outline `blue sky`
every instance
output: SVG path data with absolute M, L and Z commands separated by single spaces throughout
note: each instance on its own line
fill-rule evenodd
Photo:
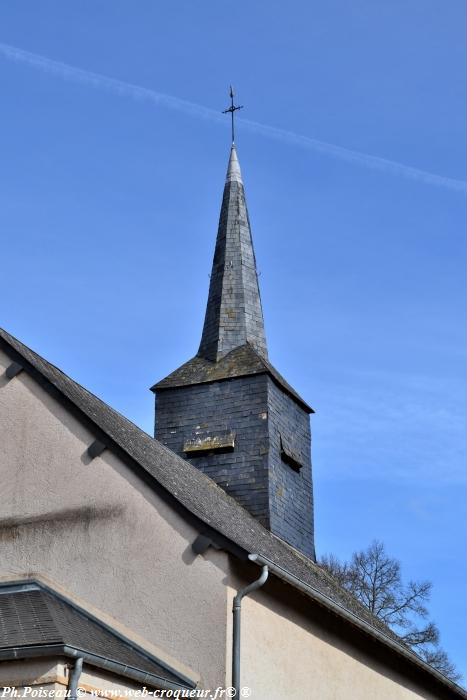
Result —
M 432 615 L 441 628 L 441 642 L 467 678 L 466 586 L 465 533 L 467 490 L 466 324 L 467 108 L 467 3 L 463 0 L 369 0 L 316 2 L 267 0 L 228 2 L 85 0 L 78 2 L 0 2 L 0 79 L 2 87 L 0 226 L 2 257 L 0 324 L 148 431 L 153 427 L 153 402 L 148 387 L 196 353 L 202 325 L 229 141 L 229 124 L 219 113 L 227 104 L 228 83 L 234 82 L 243 109 L 237 140 L 252 222 L 271 360 L 318 412 L 312 417 L 317 550 L 347 556 L 377 536 L 400 561 L 407 576 L 433 580 Z

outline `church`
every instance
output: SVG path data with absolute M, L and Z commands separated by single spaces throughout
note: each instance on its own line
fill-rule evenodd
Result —
M 0 332 L 0 465 L 2 500 L 0 519 L 0 692 L 3 697 L 250 697 L 254 700 L 446 700 L 467 698 L 467 694 L 402 644 L 399 638 L 320 568 L 315 561 L 310 418 L 313 410 L 270 362 L 247 204 L 236 147 L 232 144 L 227 167 L 205 317 L 198 354 L 152 387 L 156 406 L 153 438 L 4 330 Z

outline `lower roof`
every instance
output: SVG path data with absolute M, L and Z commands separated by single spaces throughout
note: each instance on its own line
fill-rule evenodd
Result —
M 113 671 L 118 675 L 148 683 L 158 688 L 194 688 L 196 684 L 179 674 L 148 652 L 125 639 L 120 634 L 61 595 L 37 582 L 27 582 L 0 584 L 0 659 L 21 658 L 55 655 L 79 657 L 92 666 Z

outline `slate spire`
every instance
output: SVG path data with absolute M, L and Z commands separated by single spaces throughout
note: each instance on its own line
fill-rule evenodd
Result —
M 257 273 L 249 219 L 240 167 L 237 155 L 235 144 L 232 144 L 225 183 L 214 256 L 204 326 L 198 355 L 215 363 L 235 348 L 249 343 L 263 358 L 267 359 L 267 351 L 263 317 Z
M 203 332 L 197 355 L 154 386 L 156 394 L 155 438 L 211 478 L 274 534 L 314 560 L 310 414 L 312 410 L 268 361 L 257 272 L 242 178 L 235 145 L 232 144 L 224 189 Z M 236 108 L 232 101 L 232 114 Z

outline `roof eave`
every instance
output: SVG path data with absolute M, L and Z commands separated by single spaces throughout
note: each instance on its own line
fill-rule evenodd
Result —
M 58 656 L 63 656 L 73 658 L 82 658 L 85 663 L 102 670 L 114 672 L 116 675 L 147 684 L 162 690 L 191 690 L 196 688 L 196 684 L 191 682 L 186 684 L 171 682 L 161 676 L 148 672 L 90 653 L 83 649 L 65 644 L 40 644 L 42 645 L 20 646 L 0 649 L 0 660 L 11 660 Z

